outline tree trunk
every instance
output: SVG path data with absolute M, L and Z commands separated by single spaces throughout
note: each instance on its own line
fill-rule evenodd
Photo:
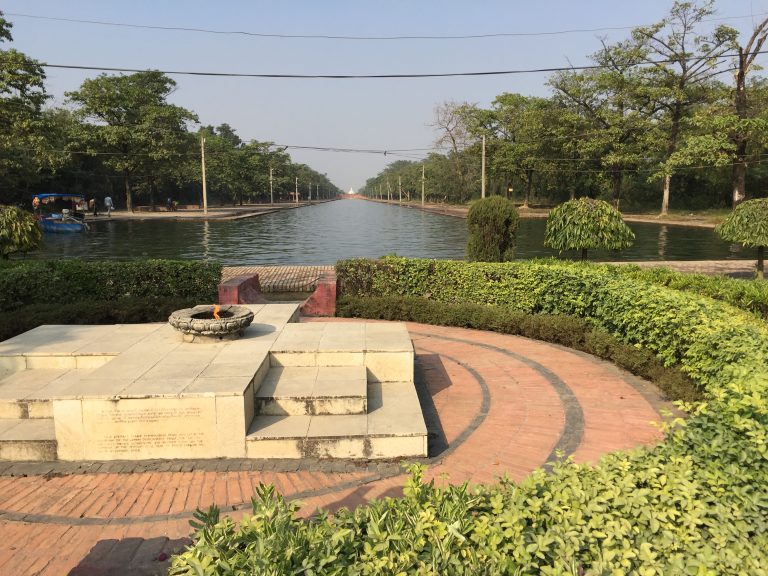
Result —
M 532 188 L 533 170 L 528 170 L 526 175 L 525 188 L 525 194 L 523 208 L 528 208 Z
M 757 262 L 757 266 L 756 275 L 757 279 L 764 280 L 764 254 L 765 246 L 758 246 Z
M 619 209 L 620 198 L 623 176 L 622 172 L 619 170 L 614 170 L 612 174 L 612 182 L 613 186 L 612 201 L 615 209 Z
M 671 179 L 671 175 L 665 175 L 663 187 L 663 196 L 660 216 L 666 216 L 668 213 L 669 203 L 670 189 Z
M 127 211 L 132 212 L 133 210 L 132 197 L 130 179 L 129 173 L 126 170 L 124 173 L 124 180 L 126 199 L 126 205 Z
M 736 156 L 732 171 L 733 188 L 732 207 L 734 208 L 744 200 L 746 195 L 746 170 L 747 172 L 746 155 L 747 144 L 746 140 L 739 140 L 737 145 Z

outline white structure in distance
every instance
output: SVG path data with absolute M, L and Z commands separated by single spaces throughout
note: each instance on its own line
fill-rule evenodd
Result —
M 353 188 L 350 188 L 348 192 L 346 193 L 350 195 L 356 194 L 355 193 Z

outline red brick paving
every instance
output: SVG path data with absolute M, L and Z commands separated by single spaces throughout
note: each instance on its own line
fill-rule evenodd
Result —
M 235 276 L 249 274 L 259 274 L 259 282 L 262 292 L 308 292 L 314 290 L 316 282 L 323 273 L 334 272 L 336 267 L 329 265 L 321 266 L 291 265 L 281 265 L 277 266 L 248 266 L 224 267 L 222 275 L 222 282 Z
M 462 329 L 409 324 L 420 371 L 433 403 L 449 448 L 432 458 L 426 477 L 442 482 L 488 483 L 504 473 L 518 481 L 543 464 L 568 433 L 580 440 L 572 454 L 577 462 L 594 461 L 607 452 L 659 441 L 661 434 L 649 422 L 660 419 L 657 409 L 662 402 L 649 399 L 632 385 L 638 380 L 605 362 L 561 347 L 517 337 Z M 274 484 L 287 496 L 304 494 L 302 514 L 310 514 L 319 507 L 331 509 L 356 506 L 372 498 L 399 495 L 406 475 L 376 476 L 365 470 L 343 471 L 300 470 L 292 472 L 259 471 L 91 473 L 44 478 L 39 475 L 0 478 L 0 574 L 74 574 L 151 573 L 168 564 L 155 561 L 161 545 L 180 547 L 180 543 L 157 538 L 179 539 L 190 535 L 189 520 L 194 509 L 215 503 L 238 519 L 245 513 L 253 489 L 261 482 Z M 578 403 L 584 422 L 568 421 L 561 394 L 552 383 L 557 378 Z M 489 403 L 486 415 L 482 414 L 484 386 Z M 23 522 L 24 514 L 43 515 Z

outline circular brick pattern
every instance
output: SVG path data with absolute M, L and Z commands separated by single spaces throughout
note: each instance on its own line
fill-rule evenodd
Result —
M 206 508 L 214 503 L 237 520 L 250 509 L 250 496 L 260 482 L 274 484 L 286 497 L 303 501 L 302 514 L 310 514 L 319 507 L 333 510 L 342 506 L 353 507 L 372 498 L 399 495 L 406 476 L 399 464 L 384 462 L 360 463 L 319 461 L 206 460 L 92 463 L 0 463 L 0 573 L 83 574 L 111 574 L 135 566 L 152 565 L 151 550 L 163 548 L 190 534 L 188 521 L 196 508 Z M 578 462 L 593 462 L 606 452 L 656 442 L 662 437 L 651 421 L 660 419 L 658 411 L 662 404 L 650 385 L 596 358 L 561 347 L 513 336 L 464 329 L 408 324 L 416 355 L 416 380 L 430 435 L 427 478 L 439 483 L 488 483 L 505 474 L 518 481 L 556 457 L 571 455 Z

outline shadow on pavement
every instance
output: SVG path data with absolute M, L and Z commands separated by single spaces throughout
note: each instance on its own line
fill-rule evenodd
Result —
M 69 572 L 69 576 L 158 576 L 167 574 L 171 556 L 182 551 L 192 541 L 188 538 L 170 539 L 165 536 L 146 539 L 136 537 L 119 540 L 111 539 L 98 541 L 78 565 Z

